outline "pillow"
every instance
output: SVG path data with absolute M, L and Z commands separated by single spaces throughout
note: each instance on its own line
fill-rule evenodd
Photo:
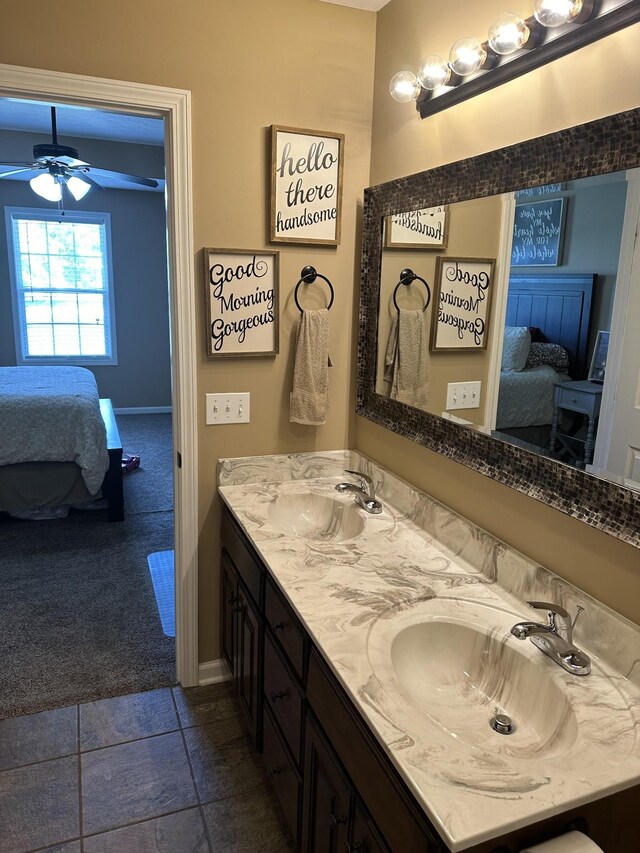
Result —
M 531 336 L 528 327 L 512 327 L 506 326 L 504 333 L 501 370 L 507 372 L 520 372 L 525 366 L 531 345 Z
M 569 353 L 562 345 L 555 343 L 532 342 L 526 362 L 526 368 L 548 365 L 557 371 L 567 373 L 569 368 Z

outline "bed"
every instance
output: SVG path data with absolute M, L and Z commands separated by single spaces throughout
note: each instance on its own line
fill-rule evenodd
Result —
M 596 279 L 596 274 L 566 275 L 514 275 L 510 276 L 505 326 L 505 342 L 510 329 L 530 329 L 531 352 L 539 344 L 538 354 L 546 347 L 550 352 L 562 350 L 567 358 L 546 359 L 551 363 L 540 363 L 546 360 L 541 357 L 533 358 L 529 350 L 521 364 L 515 363 L 501 373 L 496 424 L 496 429 L 524 439 L 534 444 L 543 444 L 545 433 L 538 428 L 551 427 L 555 387 L 558 383 L 586 378 L 587 370 L 586 362 L 592 295 Z
M 103 496 L 107 499 L 108 521 L 118 521 L 124 518 L 122 483 L 122 448 L 110 400 L 100 400 L 93 374 L 85 368 L 60 366 L 0 367 L 0 511 L 21 511 L 64 504 L 83 504 Z

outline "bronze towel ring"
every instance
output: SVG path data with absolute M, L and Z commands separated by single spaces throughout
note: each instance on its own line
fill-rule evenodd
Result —
M 393 294 L 393 302 L 397 311 L 400 311 L 397 301 L 396 296 L 401 285 L 410 286 L 413 281 L 418 280 L 424 284 L 427 292 L 427 299 L 422 311 L 425 312 L 430 304 L 431 296 L 431 292 L 428 284 L 425 279 L 415 274 L 410 268 L 406 268 L 401 272 L 399 281 L 395 287 Z
M 334 290 L 332 285 L 328 278 L 321 274 L 317 273 L 316 269 L 312 266 L 308 265 L 301 270 L 301 277 L 296 286 L 294 292 L 294 300 L 298 310 L 302 313 L 303 310 L 298 300 L 298 290 L 301 284 L 310 284 L 316 281 L 316 278 L 319 278 L 326 282 L 330 290 L 331 295 L 330 300 L 327 306 L 327 310 L 331 309 L 334 299 Z

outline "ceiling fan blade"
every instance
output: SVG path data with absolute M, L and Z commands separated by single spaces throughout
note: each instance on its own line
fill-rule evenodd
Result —
M 33 172 L 34 175 L 43 170 L 37 167 L 36 168 L 29 166 L 24 166 L 18 169 L 14 169 L 10 171 L 4 172 L 0 172 L 0 179 L 6 178 L 12 176 L 19 174 L 24 174 Z
M 106 181 L 110 179 L 135 184 L 152 188 L 156 188 L 160 185 L 157 180 L 149 178 L 121 173 L 108 170 L 104 170 L 91 167 L 91 174 L 95 177 L 99 178 L 103 177 Z
M 63 164 L 71 168 L 84 167 L 88 167 L 90 164 L 84 161 L 68 156 L 59 156 L 55 157 L 55 161 Z
M 88 171 L 79 171 L 78 177 L 82 180 L 88 183 L 95 189 L 100 190 L 104 190 L 103 186 L 92 178 Z

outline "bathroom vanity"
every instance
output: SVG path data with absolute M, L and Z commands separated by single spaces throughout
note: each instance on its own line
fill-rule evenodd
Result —
M 219 465 L 220 493 L 225 504 L 222 516 L 222 644 L 239 700 L 297 844 L 302 851 L 352 851 L 512 853 L 573 828 L 585 832 L 608 853 L 629 853 L 637 842 L 637 806 L 640 799 L 640 752 L 637 741 L 640 719 L 640 629 L 354 451 L 325 453 L 224 460 Z M 524 602 L 533 598 L 554 602 L 574 614 L 583 607 L 574 640 L 592 657 L 593 673 L 584 677 L 568 674 L 531 644 L 510 636 L 510 625 L 537 617 Z M 352 495 L 335 491 L 346 469 L 364 471 L 378 483 L 383 512 L 372 516 L 354 504 Z M 516 730 L 507 736 L 491 729 L 489 721 L 496 712 L 512 715 Z

